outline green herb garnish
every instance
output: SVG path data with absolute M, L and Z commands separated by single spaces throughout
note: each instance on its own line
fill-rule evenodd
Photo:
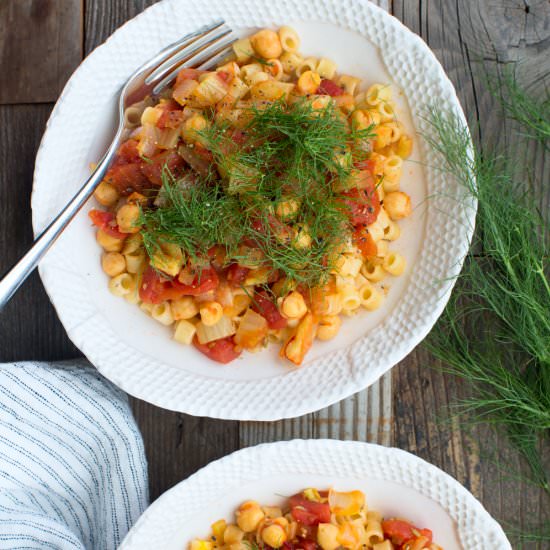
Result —
M 470 253 L 446 310 L 427 339 L 428 349 L 445 364 L 444 369 L 467 380 L 473 388 L 472 397 L 461 403 L 460 409 L 471 421 L 489 423 L 505 431 L 512 443 L 526 459 L 537 483 L 550 495 L 550 489 L 543 453 L 548 447 L 550 431 L 550 274 L 549 251 L 550 227 L 547 219 L 538 212 L 532 195 L 524 183 L 515 182 L 508 162 L 503 157 L 483 155 L 478 151 L 471 152 L 468 131 L 457 118 L 433 110 L 428 120 L 436 132 L 436 137 L 428 140 L 433 149 L 440 153 L 446 171 L 461 184 L 478 202 L 477 224 L 474 245 L 482 253 L 478 256 Z
M 352 129 L 332 104 L 316 111 L 308 101 L 300 101 L 291 106 L 279 101 L 247 112 L 248 124 L 241 130 L 235 130 L 225 124 L 214 121 L 209 129 L 200 133 L 201 140 L 212 154 L 219 174 L 213 171 L 207 176 L 196 176 L 191 184 L 184 185 L 165 174 L 161 192 L 163 200 L 158 208 L 144 210 L 140 221 L 146 250 L 153 255 L 162 241 L 178 244 L 191 258 L 203 255 L 215 244 L 223 246 L 229 260 L 248 263 L 253 253 L 254 265 L 281 272 L 288 280 L 313 287 L 326 280 L 335 260 L 350 234 L 348 212 L 337 189 L 353 186 L 353 164 L 341 161 L 347 157 L 356 161 L 366 157 L 362 145 L 370 136 L 369 131 Z
M 516 69 L 514 65 L 514 69 L 505 67 L 500 78 L 492 77 L 487 77 L 487 83 L 490 91 L 500 102 L 509 117 L 515 120 L 527 129 L 527 136 L 535 139 L 542 143 L 547 148 L 545 142 L 550 139 L 550 95 L 544 99 L 538 100 L 528 95 L 518 82 L 516 75 Z

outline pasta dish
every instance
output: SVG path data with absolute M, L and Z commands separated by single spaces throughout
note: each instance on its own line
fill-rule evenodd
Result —
M 175 341 L 194 346 L 212 360 L 227 364 L 245 351 L 255 351 L 273 342 L 280 342 L 280 357 L 299 366 L 315 340 L 331 340 L 340 330 L 343 316 L 379 309 L 389 288 L 389 281 L 405 272 L 405 258 L 390 246 L 400 235 L 399 221 L 411 213 L 410 197 L 399 188 L 403 162 L 411 153 L 412 141 L 397 118 L 390 85 L 374 83 L 363 89 L 359 77 L 338 73 L 335 63 L 327 58 L 303 57 L 299 52 L 300 38 L 292 28 L 282 26 L 278 31 L 264 29 L 233 44 L 234 56 L 210 72 L 182 67 L 173 85 L 157 97 L 143 97 L 125 110 L 126 137 L 94 196 L 103 208 L 88 213 L 97 229 L 97 240 L 103 250 L 102 263 L 112 293 L 136 305 L 161 324 L 172 327 Z
M 396 518 L 383 518 L 379 511 L 368 509 L 364 493 L 358 490 L 349 492 L 325 491 L 309 488 L 287 499 L 283 507 L 275 506 L 261 506 L 257 501 L 246 501 L 236 510 L 234 523 L 227 523 L 223 518 L 211 525 L 211 534 L 206 540 L 196 539 L 189 544 L 189 550 L 262 550 L 283 548 L 287 550 L 335 550 L 339 549 L 406 550 L 443 550 L 441 546 L 434 543 L 431 529 L 418 528 L 407 520 Z

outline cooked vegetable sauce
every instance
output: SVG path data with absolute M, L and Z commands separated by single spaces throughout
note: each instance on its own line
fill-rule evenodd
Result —
M 93 209 L 89 215 L 97 229 L 97 241 L 103 247 L 102 268 L 110 278 L 109 290 L 133 303 L 162 324 L 173 327 L 176 342 L 193 346 L 212 360 L 228 364 L 245 350 L 256 351 L 274 340 L 281 343 L 280 357 L 300 366 L 315 339 L 329 340 L 339 333 L 343 315 L 352 317 L 361 309 L 371 311 L 381 307 L 392 277 L 401 275 L 407 266 L 403 256 L 389 247 L 400 235 L 398 221 L 411 213 L 410 197 L 399 189 L 403 160 L 411 154 L 412 142 L 397 119 L 389 85 L 375 84 L 362 91 L 358 77 L 337 73 L 336 66 L 329 58 L 303 58 L 298 52 L 300 41 L 294 30 L 284 26 L 276 32 L 267 28 L 234 44 L 234 57 L 211 72 L 185 68 L 161 97 L 148 97 L 126 109 L 127 136 L 94 196 L 106 210 Z

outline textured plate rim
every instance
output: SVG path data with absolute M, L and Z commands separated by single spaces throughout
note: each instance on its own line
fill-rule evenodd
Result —
M 270 407 L 254 407 L 238 399 L 222 404 L 200 399 L 173 399 L 161 395 L 149 396 L 146 387 L 120 376 L 114 363 L 107 365 L 83 334 L 68 328 L 66 308 L 59 299 L 60 289 L 46 262 L 40 267 L 40 274 L 47 292 L 72 341 L 104 375 L 130 394 L 165 408 L 196 415 L 228 419 L 251 420 L 273 420 L 298 416 L 323 408 L 369 386 L 409 353 L 429 332 L 444 308 L 455 280 L 447 280 L 437 293 L 437 299 L 429 312 L 424 314 L 412 337 L 405 339 L 373 367 L 361 369 L 361 365 L 357 364 L 358 344 L 366 340 L 366 336 L 351 346 L 330 354 L 331 363 L 344 362 L 349 368 L 349 379 L 339 384 L 327 385 L 331 391 L 309 395 L 307 400 L 295 400 L 292 407 L 281 407 L 272 402 Z M 77 81 L 83 69 L 93 64 L 96 57 L 125 32 L 131 32 L 137 23 L 155 15 L 161 7 L 175 4 L 175 0 L 165 0 L 148 8 L 123 25 L 103 44 L 99 46 L 82 62 L 65 87 L 51 114 L 37 156 L 32 198 L 33 224 L 36 232 L 44 223 L 39 214 L 41 197 L 45 191 L 37 186 L 35 181 L 40 180 L 43 159 L 47 153 L 48 131 L 57 124 L 67 96 Z M 465 124 L 465 119 L 453 86 L 433 53 L 420 37 L 414 34 L 395 18 L 374 4 L 363 1 L 356 5 L 365 10 L 370 16 L 379 18 L 397 36 L 408 39 L 408 47 L 416 52 L 435 74 L 434 78 L 444 94 L 446 104 Z M 461 266 L 473 232 L 475 215 L 475 203 L 462 213 L 460 239 L 455 245 L 462 252 L 452 263 L 453 273 L 446 269 L 439 280 L 443 281 L 456 272 Z M 240 389 L 243 384 L 253 386 L 250 382 L 232 382 L 234 388 Z M 374 330 L 388 329 L 388 319 Z M 393 311 L 388 318 L 395 321 L 398 312 Z M 350 29 L 339 20 L 331 22 Z M 414 125 L 419 128 L 418 120 L 413 116 Z M 254 386 L 260 389 L 263 380 Z M 328 5 L 334 0 L 325 0 L 324 4 Z M 205 378 L 205 383 L 213 383 Z M 431 216 L 435 207 L 430 209 Z M 222 381 L 227 386 L 229 381 Z

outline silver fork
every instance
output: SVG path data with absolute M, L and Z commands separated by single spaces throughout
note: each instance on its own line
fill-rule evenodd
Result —
M 89 198 L 103 178 L 111 161 L 114 157 L 120 143 L 124 128 L 124 112 L 128 106 L 142 99 L 148 94 L 157 95 L 170 84 L 182 67 L 194 67 L 200 69 L 206 69 L 214 66 L 228 54 L 231 44 L 237 39 L 232 37 L 232 30 L 221 20 L 201 28 L 191 33 L 164 49 L 134 72 L 126 82 L 120 93 L 118 114 L 119 118 L 118 128 L 111 144 L 92 174 L 77 193 L 35 241 L 31 248 L 11 269 L 0 282 L 0 309 L 4 306 L 37 265 L 48 250 Z

